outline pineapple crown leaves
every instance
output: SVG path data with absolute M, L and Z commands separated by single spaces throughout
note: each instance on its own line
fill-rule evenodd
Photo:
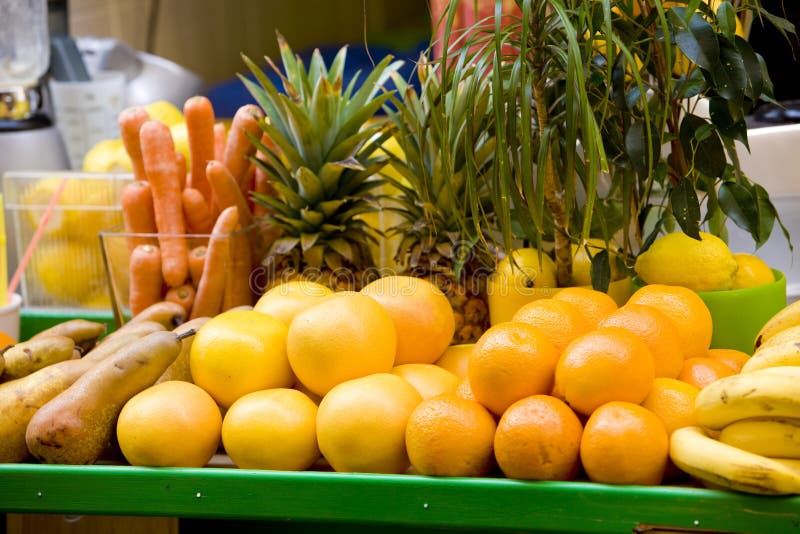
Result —
M 269 58 L 265 59 L 282 81 L 284 92 L 279 91 L 260 67 L 243 55 L 244 60 L 257 82 L 239 76 L 266 114 L 259 126 L 272 143 L 249 136 L 259 153 L 252 160 L 267 174 L 276 195 L 252 193 L 254 201 L 268 208 L 267 221 L 283 230 L 283 236 L 274 242 L 267 256 L 267 261 L 274 261 L 276 256 L 291 256 L 296 266 L 327 267 L 333 270 L 342 266 L 360 268 L 373 265 L 368 245 L 376 241 L 377 233 L 359 217 L 380 209 L 373 190 L 384 182 L 376 176 L 389 159 L 377 150 L 390 134 L 386 118 L 374 119 L 374 115 L 393 95 L 383 88 L 390 76 L 402 63 L 387 56 L 369 72 L 357 89 L 358 72 L 344 88 L 343 76 L 347 47 L 341 48 L 328 67 L 317 49 L 313 53 L 307 70 L 279 33 L 278 38 L 283 71 Z
M 400 251 L 411 250 L 410 263 L 414 262 L 414 244 L 419 243 L 426 254 L 438 246 L 448 248 L 473 233 L 467 225 L 471 209 L 483 209 L 488 203 L 486 196 L 478 198 L 477 207 L 470 200 L 466 186 L 468 181 L 482 181 L 488 175 L 495 149 L 495 139 L 488 133 L 491 107 L 488 80 L 476 74 L 476 69 L 459 71 L 460 77 L 440 80 L 437 64 L 429 63 L 423 54 L 418 64 L 417 72 L 421 87 L 419 92 L 396 75 L 392 76 L 402 98 L 393 97 L 394 109 L 386 109 L 395 129 L 395 139 L 402 155 L 383 147 L 392 160 L 391 166 L 401 178 L 386 173 L 385 178 L 397 189 L 398 194 L 384 197 L 384 209 L 400 214 L 403 220 L 389 231 L 406 235 Z

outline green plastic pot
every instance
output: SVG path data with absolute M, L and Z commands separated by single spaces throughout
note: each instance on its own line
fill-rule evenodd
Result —
M 713 324 L 711 348 L 725 348 L 738 350 L 752 355 L 756 336 L 765 323 L 780 310 L 787 305 L 786 278 L 781 271 L 773 269 L 776 281 L 766 285 L 750 288 L 732 290 L 697 292 L 711 312 Z M 638 278 L 633 278 L 634 291 L 646 283 Z

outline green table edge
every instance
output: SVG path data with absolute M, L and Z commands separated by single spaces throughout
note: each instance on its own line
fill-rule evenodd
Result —
M 45 513 L 168 516 L 178 517 L 365 524 L 373 525 L 518 531 L 607 533 L 630 532 L 647 524 L 678 529 L 736 532 L 800 532 L 800 497 L 766 497 L 682 486 L 613 486 L 583 482 L 539 482 L 492 478 L 467 479 L 420 476 L 242 470 L 234 468 L 146 468 L 114 465 L 56 466 L 33 464 L 0 464 L 0 511 L 8 513 Z
M 72 319 L 83 319 L 95 321 L 105 324 L 107 328 L 107 333 L 113 331 L 116 327 L 113 314 L 110 310 L 85 310 L 87 309 L 74 310 L 55 308 L 51 309 L 47 308 L 29 308 L 23 307 L 20 311 L 20 335 L 19 339 L 22 341 L 27 340 L 35 334 L 59 323 Z

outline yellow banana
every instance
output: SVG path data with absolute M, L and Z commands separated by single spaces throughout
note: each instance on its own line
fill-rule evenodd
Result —
M 673 432 L 670 439 L 670 457 L 675 465 L 687 473 L 713 486 L 750 493 L 769 495 L 784 495 L 800 493 L 800 471 L 781 462 L 737 448 L 714 439 L 702 428 L 694 426 L 679 428 Z
M 771 346 L 785 343 L 791 341 L 800 342 L 800 325 L 795 325 L 787 328 L 776 333 L 765 340 L 757 347 L 756 352 Z
M 756 349 L 778 333 L 794 326 L 800 325 L 800 300 L 791 303 L 773 315 L 761 329 L 756 337 L 754 348 Z
M 784 366 L 800 366 L 800 337 L 796 340 L 788 340 L 781 343 L 772 343 L 772 338 L 767 344 L 763 345 L 746 361 L 741 370 L 741 373 L 747 373 L 771 367 Z
M 800 419 L 756 418 L 737 421 L 725 427 L 720 431 L 718 439 L 722 442 L 753 453 L 773 458 L 779 458 L 800 459 Z
M 695 400 L 695 416 L 698 424 L 709 429 L 719 430 L 736 421 L 756 417 L 782 417 L 787 418 L 800 417 L 800 382 L 796 369 L 792 367 L 776 367 L 722 378 L 706 386 L 700 391 Z

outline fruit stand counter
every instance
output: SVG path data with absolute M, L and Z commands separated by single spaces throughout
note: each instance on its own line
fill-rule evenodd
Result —
M 276 530 L 292 530 L 322 523 L 344 527 L 379 527 L 386 529 L 459 529 L 476 531 L 601 532 L 695 531 L 700 532 L 800 532 L 800 498 L 762 497 L 689 487 L 618 487 L 589 483 L 524 482 L 505 479 L 454 479 L 401 475 L 392 476 L 314 472 L 293 473 L 214 468 L 192 469 L 161 468 L 153 469 L 111 465 L 79 466 L 49 466 L 30 464 L 0 464 L 0 512 L 165 516 L 270 522 Z

